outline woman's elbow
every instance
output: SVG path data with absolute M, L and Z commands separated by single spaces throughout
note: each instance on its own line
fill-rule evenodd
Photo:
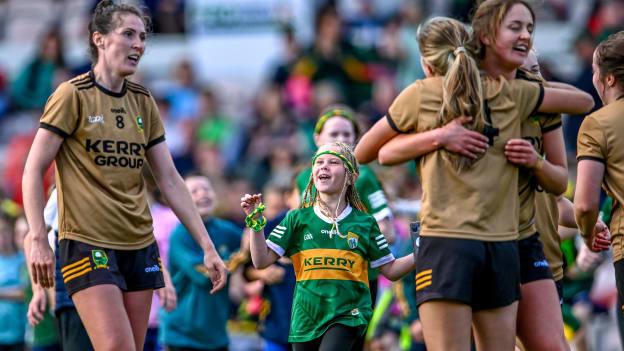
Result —
M 551 187 L 552 188 L 546 189 L 548 193 L 553 194 L 551 195 L 559 196 L 565 193 L 567 189 L 567 182 L 558 182 Z
M 585 112 L 589 112 L 593 109 L 595 105 L 595 101 L 593 97 L 589 94 L 585 93 L 586 108 Z
M 392 157 L 391 153 L 384 149 L 381 149 L 378 154 L 378 161 L 380 165 L 389 166 L 396 164 L 396 162 Z
M 576 219 L 580 218 L 585 217 L 598 210 L 598 205 L 599 204 L 588 201 L 579 200 L 574 202 L 574 212 Z
M 357 160 L 360 164 L 366 164 L 374 160 L 375 156 L 374 153 L 369 150 L 366 150 L 364 146 L 360 143 L 358 143 L 355 148 L 354 153 L 355 156 Z

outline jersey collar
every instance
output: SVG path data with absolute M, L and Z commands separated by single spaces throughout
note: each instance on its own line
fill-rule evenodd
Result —
M 330 218 L 323 214 L 319 207 L 315 205 L 313 208 L 314 208 L 314 213 L 321 219 L 327 223 L 332 224 L 333 222 Z M 340 215 L 337 217 L 336 221 L 338 222 L 347 217 L 352 211 L 352 207 L 348 204 Z
M 93 82 L 96 87 L 101 91 L 106 94 L 110 96 L 117 97 L 122 97 L 126 94 L 127 86 L 127 81 L 125 78 L 123 84 L 122 89 L 120 92 L 116 92 L 112 91 L 101 85 L 97 83 L 93 71 L 89 71 L 89 75 Z

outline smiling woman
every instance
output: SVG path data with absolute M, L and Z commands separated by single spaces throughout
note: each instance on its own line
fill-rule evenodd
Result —
M 89 49 L 94 64 L 91 71 L 61 84 L 48 100 L 26 164 L 23 179 L 25 211 L 31 228 L 28 239 L 31 243 L 28 257 L 32 270 L 34 283 L 46 288 L 54 285 L 53 275 L 54 257 L 47 241 L 43 215 L 43 173 L 55 159 L 59 214 L 59 259 L 63 280 L 96 350 L 139 350 L 143 348 L 153 290 L 164 287 L 164 283 L 158 248 L 154 238 L 142 169 L 147 161 L 165 199 L 200 247 L 206 269 L 212 281 L 212 292 L 225 286 L 226 270 L 209 237 L 184 183 L 175 168 L 165 142 L 165 132 L 154 100 L 147 88 L 125 79 L 135 73 L 143 52 L 150 21 L 138 7 L 118 2 L 101 1 L 96 8 L 89 26 Z

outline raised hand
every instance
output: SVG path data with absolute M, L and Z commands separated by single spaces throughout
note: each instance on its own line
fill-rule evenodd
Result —
M 251 195 L 249 194 L 245 194 L 241 199 L 241 206 L 246 215 L 248 215 L 254 211 L 262 201 L 262 194 L 255 194 Z

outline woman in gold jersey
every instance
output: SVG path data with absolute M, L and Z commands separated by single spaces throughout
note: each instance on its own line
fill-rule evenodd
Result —
M 34 283 L 46 288 L 53 286 L 54 255 L 47 241 L 43 214 L 44 204 L 42 178 L 44 170 L 55 160 L 59 210 L 59 259 L 64 282 L 96 350 L 139 350 L 143 348 L 153 290 L 163 286 L 162 267 L 155 242 L 142 171 L 143 166 L 147 161 L 164 196 L 173 210 L 204 250 L 204 262 L 211 277 L 213 291 L 221 289 L 226 282 L 226 269 L 208 236 L 183 181 L 175 169 L 164 138 L 164 131 L 153 97 L 144 87 L 125 79 L 135 73 L 144 52 L 149 20 L 140 9 L 132 5 L 105 0 L 98 3 L 89 26 L 89 42 L 93 65 L 91 72 L 62 83 L 48 101 L 25 167 L 23 183 L 25 209 L 30 228 L 31 249 L 29 255 Z
M 393 162 L 421 156 L 419 166 L 424 191 L 421 218 L 423 224 L 416 288 L 427 347 L 432 350 L 469 349 L 472 323 L 475 328 L 475 340 L 479 349 L 512 349 L 514 344 L 519 278 L 519 267 L 516 241 L 518 229 L 517 205 L 517 169 L 509 164 L 504 155 L 504 146 L 507 139 L 520 137 L 520 122 L 527 119 L 534 109 L 542 112 L 585 111 L 592 106 L 591 97 L 579 91 L 550 88 L 544 88 L 542 99 L 526 99 L 525 94 L 538 84 L 523 81 L 485 78 L 481 80 L 475 63 L 463 49 L 470 36 L 462 24 L 451 19 L 435 19 L 423 24 L 418 35 L 425 72 L 430 76 L 444 75 L 444 89 L 436 90 L 425 86 L 434 84 L 434 77 L 416 83 L 402 92 L 392 105 L 386 118 L 381 120 L 364 136 L 356 149 L 357 158 L 366 162 L 376 157 L 380 147 L 389 141 L 388 150 L 380 150 L 379 160 Z M 476 117 L 461 121 L 472 131 L 464 133 L 470 141 L 468 151 L 475 153 L 482 151 L 482 140 L 474 131 L 484 134 L 491 146 L 478 160 L 444 151 L 437 151 L 447 131 L 457 130 L 457 119 L 468 115 Z M 533 17 L 529 13 L 520 31 L 526 36 Z M 438 123 L 429 123 L 437 115 L 441 104 L 442 110 Z M 416 135 L 396 136 L 401 132 L 414 132 Z M 568 103 L 570 98 L 575 99 L 573 104 Z
M 508 160 L 520 168 L 519 194 L 521 202 L 518 246 L 521 265 L 521 289 L 522 297 L 518 308 L 517 335 L 527 350 L 569 350 L 563 331 L 563 320 L 561 315 L 557 290 L 536 226 L 536 212 L 535 199 L 537 190 L 559 195 L 565 191 L 567 184 L 567 165 L 560 116 L 551 116 L 535 115 L 523 123 L 521 137 L 510 140 L 506 145 L 505 152 Z M 531 56 L 532 39 L 535 17 L 530 6 L 526 1 L 514 0 L 486 0 L 479 5 L 471 22 L 474 29 L 472 47 L 480 62 L 480 67 L 490 76 L 501 75 L 508 79 L 520 78 L 533 79 L 519 69 Z M 559 83 L 543 83 L 548 85 L 568 89 L 575 89 Z M 541 328 L 534 328 L 539 324 Z
M 608 238 L 596 232 L 595 227 L 598 218 L 600 193 L 601 186 L 613 200 L 610 228 L 618 296 L 618 313 L 624 309 L 624 212 L 622 206 L 624 202 L 624 124 L 622 119 L 624 108 L 624 31 L 620 31 L 599 44 L 594 53 L 592 66 L 593 72 L 593 84 L 605 106 L 585 118 L 579 131 L 577 142 L 577 151 L 578 169 L 574 204 L 576 221 L 587 246 L 594 251 L 604 248 L 603 244 Z M 620 312 L 618 318 L 621 339 L 624 326 Z

